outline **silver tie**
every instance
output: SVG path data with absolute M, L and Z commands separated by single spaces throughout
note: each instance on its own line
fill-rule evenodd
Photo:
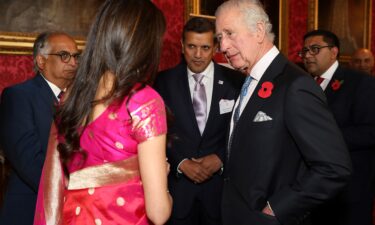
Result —
M 206 122 L 207 116 L 207 101 L 205 89 L 204 85 L 202 82 L 204 75 L 202 74 L 194 74 L 193 76 L 195 80 L 195 84 L 193 96 L 193 106 L 196 118 L 201 135 L 202 134 L 204 130 Z

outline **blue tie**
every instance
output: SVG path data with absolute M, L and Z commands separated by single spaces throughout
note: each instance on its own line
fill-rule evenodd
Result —
M 247 94 L 248 90 L 248 88 L 253 78 L 251 76 L 247 76 L 244 83 L 243 84 L 241 90 L 239 102 L 234 112 L 233 119 L 233 127 L 232 132 L 229 138 L 228 149 L 227 153 L 227 157 L 228 159 L 230 154 L 230 150 L 232 143 L 234 130 L 238 121 L 240 116 L 240 112 L 241 106 L 243 99 Z
M 240 116 L 240 111 L 243 99 L 247 94 L 248 88 L 253 78 L 251 76 L 247 76 L 244 83 L 243 84 L 241 90 L 240 97 L 238 105 L 235 110 L 233 117 L 233 128 L 234 128 L 238 121 Z

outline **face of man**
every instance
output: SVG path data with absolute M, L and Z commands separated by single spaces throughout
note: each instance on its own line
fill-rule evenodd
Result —
M 357 51 L 356 51 L 352 57 L 351 66 L 353 68 L 364 72 L 370 74 L 372 74 L 372 72 L 374 65 L 374 58 L 372 52 L 367 49 L 361 49 Z
M 69 61 L 65 62 L 62 59 L 58 54 L 67 53 L 71 55 L 79 54 L 75 41 L 71 38 L 65 35 L 54 35 L 49 38 L 49 43 L 50 49 L 48 55 L 43 55 L 41 54 L 37 56 L 37 62 L 40 70 L 47 80 L 53 83 L 61 89 L 65 88 L 73 78 L 77 70 L 78 62 L 73 56 L 70 57 Z
M 227 59 L 234 68 L 248 74 L 257 61 L 261 58 L 261 46 L 263 35 L 258 31 L 254 33 L 251 33 L 246 25 L 243 21 L 241 12 L 235 8 L 228 8 L 223 12 L 217 15 L 216 22 L 216 34 L 219 41 L 220 49 L 223 52 Z
M 304 42 L 304 49 L 310 49 L 304 53 L 302 57 L 304 65 L 306 69 L 311 75 L 316 76 L 320 76 L 336 61 L 337 57 L 338 51 L 337 47 L 323 47 L 329 44 L 323 41 L 323 36 L 312 36 L 307 38 Z M 318 48 L 317 52 L 312 51 L 313 48 Z
M 187 63 L 188 68 L 195 73 L 200 73 L 204 71 L 207 67 L 211 61 L 215 53 L 216 47 L 214 43 L 214 36 L 213 32 L 198 33 L 196 32 L 185 32 L 185 39 L 182 43 L 182 52 Z

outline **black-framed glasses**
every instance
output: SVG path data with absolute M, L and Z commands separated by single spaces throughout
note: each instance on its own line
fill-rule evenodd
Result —
M 65 51 L 60 51 L 62 52 L 55 53 L 45 54 L 48 55 L 59 56 L 62 62 L 66 63 L 70 63 L 69 62 L 72 56 L 74 58 L 76 62 L 79 62 L 80 57 L 80 53 L 78 53 L 70 54 L 69 52 Z
M 317 45 L 311 45 L 313 46 L 305 47 L 300 51 L 299 50 L 298 55 L 302 58 L 306 56 L 307 52 L 311 53 L 310 54 L 310 55 L 314 55 L 312 56 L 319 54 L 320 50 L 320 49 L 328 47 L 328 48 L 332 48 L 334 46 L 330 45 L 323 46 Z

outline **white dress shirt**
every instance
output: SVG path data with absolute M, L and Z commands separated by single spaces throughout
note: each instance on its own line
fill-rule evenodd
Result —
M 204 71 L 199 74 L 204 74 L 202 81 L 204 85 L 205 89 L 207 103 L 207 107 L 206 111 L 207 119 L 210 111 L 210 107 L 211 105 L 213 88 L 214 76 L 214 63 L 211 61 L 207 67 Z M 187 69 L 189 86 L 191 95 L 191 99 L 193 100 L 194 89 L 196 82 L 193 76 L 193 75 L 197 73 L 193 73 L 188 67 Z
M 330 68 L 323 73 L 320 77 L 325 79 L 320 83 L 321 88 L 324 90 L 326 89 L 333 76 L 334 73 L 338 67 L 338 64 L 339 66 L 337 59 L 330 67 Z
M 59 95 L 62 90 L 54 84 L 46 79 L 43 74 L 40 73 L 41 75 L 47 83 L 53 92 L 57 100 L 59 101 L 58 95 Z
M 206 94 L 207 106 L 206 113 L 207 117 L 206 119 L 207 121 L 209 115 L 212 98 L 213 87 L 214 77 L 214 63 L 211 61 L 207 67 L 204 71 L 199 73 L 204 75 L 202 81 L 204 85 Z M 193 100 L 194 89 L 196 82 L 193 76 L 193 75 L 197 73 L 193 73 L 188 67 L 187 69 L 188 79 L 192 102 Z M 183 161 L 187 160 L 187 158 L 186 158 L 182 160 L 181 160 L 177 167 L 177 172 L 178 174 L 182 174 L 182 173 L 179 168 Z
M 255 64 L 250 73 L 253 79 L 250 84 L 248 88 L 247 94 L 243 98 L 241 105 L 240 112 L 240 116 L 252 95 L 259 81 L 262 77 L 264 73 L 269 66 L 279 53 L 279 51 L 274 45 L 259 61 Z M 230 126 L 230 135 L 231 135 L 233 128 L 233 116 L 234 114 L 232 112 L 232 116 Z M 239 96 L 234 107 L 234 111 L 239 103 L 239 100 L 240 96 Z

